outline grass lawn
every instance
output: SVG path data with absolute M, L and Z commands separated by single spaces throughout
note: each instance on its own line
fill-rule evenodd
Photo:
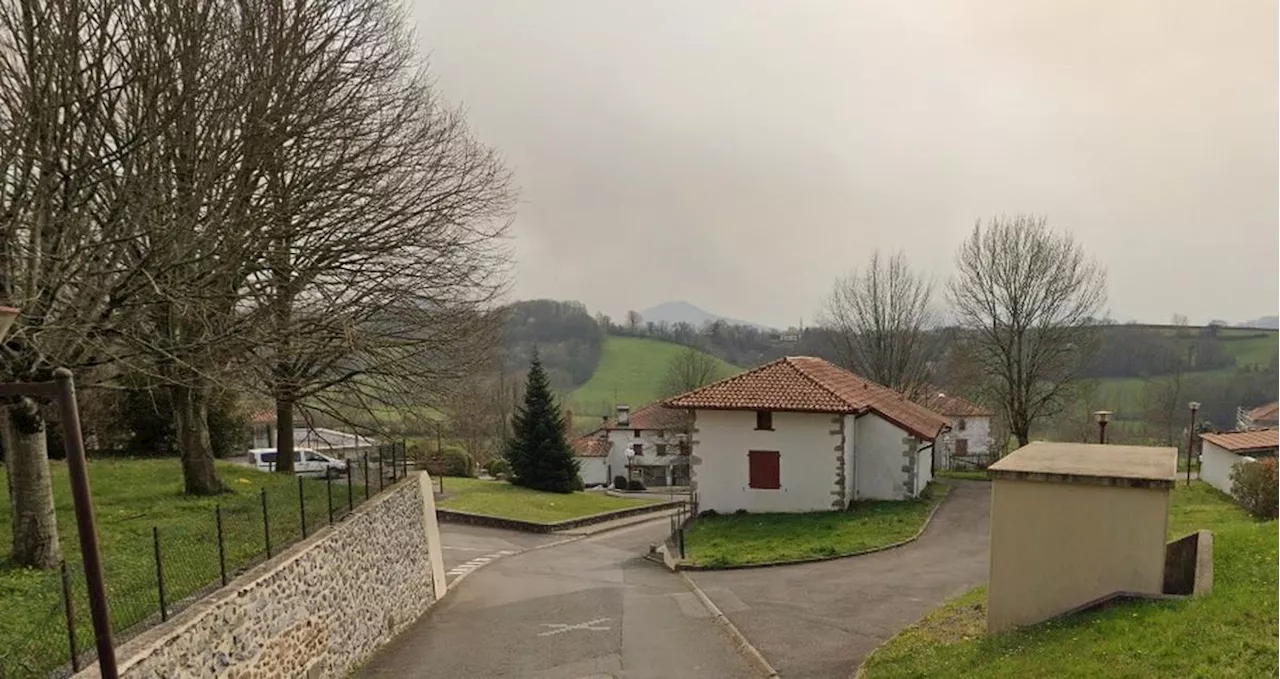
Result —
M 627 404 L 634 411 L 658 399 L 663 378 L 670 360 L 686 350 L 684 346 L 655 339 L 610 336 L 605 339 L 602 356 L 596 371 L 588 381 L 572 392 L 564 402 L 571 404 L 581 424 L 598 425 L 601 415 L 613 415 L 614 404 Z M 740 368 L 716 358 L 720 371 L 717 379 L 741 372 Z
M 935 478 L 945 478 L 969 480 L 988 481 L 989 479 L 988 473 L 984 470 L 941 470 L 934 473 Z
M 841 555 L 886 546 L 909 538 L 919 530 L 935 505 L 947 494 L 949 486 L 931 483 L 927 498 L 918 500 L 857 502 L 849 511 L 798 513 L 735 514 L 697 519 L 685 538 L 686 558 L 694 564 L 701 566 L 732 566 Z
M 221 504 L 228 568 L 231 572 L 262 559 L 265 549 L 259 490 L 267 489 L 273 552 L 301 536 L 297 479 L 221 462 L 218 469 L 233 492 L 212 498 L 184 497 L 178 459 L 90 461 L 89 471 L 113 622 L 116 634 L 159 612 L 152 527 L 159 529 L 169 606 L 220 580 L 214 504 Z M 12 529 L 6 481 L 0 472 L 0 566 L 0 652 L 0 677 L 41 676 L 69 659 L 58 573 L 16 568 L 9 559 Z M 65 463 L 51 464 L 60 543 L 72 574 L 79 646 L 88 650 L 93 644 L 72 503 Z M 324 481 L 306 480 L 303 484 L 309 533 L 328 522 L 328 497 Z M 343 513 L 346 507 L 346 481 L 333 482 L 334 505 Z M 363 498 L 363 486 L 355 486 L 353 496 L 357 503 Z
M 1173 495 L 1170 537 L 1178 537 L 1202 527 L 1214 531 L 1214 591 L 1208 597 L 1172 602 L 1133 602 L 1053 621 L 1004 634 L 985 637 L 985 588 L 976 589 L 944 605 L 918 624 L 905 630 L 872 656 L 866 667 L 866 679 L 957 676 L 974 677 L 1276 677 L 1279 620 L 1276 607 L 1278 546 L 1276 521 L 1256 522 L 1217 490 L 1198 482 L 1189 488 L 1179 485 Z
M 658 500 L 614 497 L 598 492 L 577 492 L 565 494 L 542 492 L 516 486 L 506 482 L 452 477 L 446 477 L 444 481 L 445 496 L 437 505 L 442 508 L 539 523 L 551 523 L 650 504 Z

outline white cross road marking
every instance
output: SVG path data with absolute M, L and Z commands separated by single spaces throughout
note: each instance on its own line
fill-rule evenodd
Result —
M 538 636 L 542 637 L 551 636 L 574 630 L 607 631 L 612 627 L 599 625 L 610 620 L 608 617 L 604 617 L 578 624 L 570 625 L 555 623 L 545 623 L 540 626 L 555 628 L 550 630 L 538 633 Z

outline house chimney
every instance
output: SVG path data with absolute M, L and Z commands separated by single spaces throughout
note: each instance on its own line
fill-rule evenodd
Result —
M 618 405 L 616 409 L 616 419 L 619 427 L 627 427 L 630 423 L 629 414 L 630 416 L 629 406 L 625 405 Z

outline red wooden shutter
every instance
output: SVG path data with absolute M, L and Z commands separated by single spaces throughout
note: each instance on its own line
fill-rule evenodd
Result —
M 748 451 L 749 469 L 749 487 L 757 489 L 780 489 L 780 455 L 778 451 Z

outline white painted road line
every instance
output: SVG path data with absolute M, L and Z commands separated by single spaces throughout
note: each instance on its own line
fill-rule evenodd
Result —
M 575 630 L 606 631 L 612 628 L 609 626 L 603 626 L 602 623 L 609 621 L 611 618 L 606 617 L 572 625 L 555 623 L 545 623 L 540 626 L 554 628 L 554 629 L 539 633 L 538 636 L 543 637 L 557 635 L 566 632 Z

